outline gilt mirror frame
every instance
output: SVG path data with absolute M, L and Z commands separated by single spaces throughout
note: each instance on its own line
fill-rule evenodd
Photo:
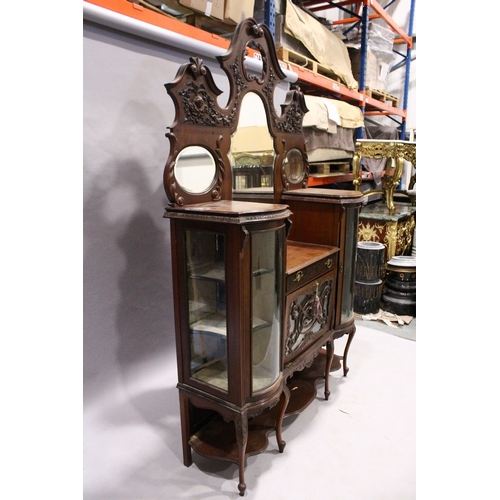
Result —
M 279 203 L 283 192 L 294 189 L 307 187 L 309 169 L 302 126 L 304 114 L 308 111 L 300 88 L 292 85 L 280 107 L 281 115 L 277 113 L 274 101 L 275 89 L 287 77 L 280 66 L 271 32 L 265 24 L 259 24 L 251 17 L 240 22 L 234 31 L 228 52 L 216 57 L 229 82 L 229 96 L 225 107 L 220 106 L 217 99 L 222 93 L 215 83 L 212 74 L 199 57 L 191 57 L 189 62 L 180 67 L 173 82 L 164 85 L 173 102 L 175 107 L 175 121 L 166 135 L 170 142 L 170 151 L 164 172 L 164 186 L 169 201 L 177 206 L 220 200 L 231 200 L 233 196 L 232 173 L 229 157 L 232 136 L 238 127 L 241 104 L 244 96 L 251 91 L 260 97 L 265 109 L 268 129 L 273 141 L 275 155 L 274 164 L 274 202 Z M 179 154 L 190 145 L 205 148 L 215 161 L 215 174 L 211 184 L 201 192 L 192 192 L 181 185 L 175 175 L 175 167 Z M 304 175 L 297 183 L 290 182 L 286 175 L 284 165 L 288 152 L 297 149 L 303 157 Z M 245 57 L 249 57 L 251 52 L 259 54 L 262 62 L 262 75 L 253 73 L 245 66 Z

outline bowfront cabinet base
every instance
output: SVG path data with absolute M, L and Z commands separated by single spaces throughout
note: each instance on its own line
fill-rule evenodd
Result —
M 264 452 L 269 444 L 268 437 L 269 433 L 275 430 L 278 450 L 282 453 L 286 444 L 282 438 L 282 424 L 290 393 L 287 388 L 278 390 L 278 394 L 267 401 L 258 403 L 242 408 L 236 408 L 226 404 L 207 399 L 205 395 L 195 393 L 189 387 L 184 388 L 178 385 L 181 411 L 181 422 L 183 441 L 183 457 L 184 465 L 188 467 L 192 464 L 192 449 L 203 457 L 233 462 L 238 465 L 239 473 L 239 491 L 242 496 L 246 489 L 245 474 L 246 457 Z M 204 411 L 202 419 L 193 416 L 197 411 L 200 415 L 200 410 Z
M 340 358 L 333 355 L 333 345 L 331 349 L 320 349 L 309 367 L 293 373 L 287 381 L 278 397 L 269 402 L 270 406 L 264 408 L 256 407 L 241 411 L 229 408 L 222 409 L 220 405 L 212 403 L 201 396 L 194 394 L 178 385 L 181 411 L 181 423 L 183 438 L 183 455 L 184 465 L 188 467 L 193 463 L 192 451 L 206 458 L 228 461 L 238 465 L 239 477 L 238 488 L 241 496 L 246 491 L 245 474 L 246 458 L 265 452 L 270 445 L 268 437 L 271 432 L 276 431 L 276 445 L 280 453 L 284 452 L 286 444 L 282 437 L 282 426 L 284 419 L 303 412 L 313 403 L 317 396 L 317 384 L 325 379 L 325 386 L 328 379 L 327 375 L 332 369 L 338 369 Z M 192 421 L 191 414 L 205 411 L 203 423 Z M 331 361 L 335 360 L 334 367 Z

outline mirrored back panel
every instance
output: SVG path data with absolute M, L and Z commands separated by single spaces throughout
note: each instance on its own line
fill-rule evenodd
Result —
M 309 170 L 302 127 L 303 117 L 307 110 L 303 94 L 298 87 L 291 86 L 282 103 L 275 102 L 277 86 L 286 79 L 277 57 L 273 39 L 268 27 L 250 18 L 240 23 L 235 31 L 228 51 L 217 58 L 230 83 L 228 100 L 218 98 L 222 93 L 216 84 L 210 71 L 199 57 L 192 57 L 189 62 L 180 67 L 174 81 L 165 85 L 167 91 L 174 101 L 176 116 L 170 131 L 166 134 L 170 142 L 170 153 L 164 170 L 164 187 L 170 203 L 180 206 L 188 204 L 250 196 L 279 202 L 284 191 L 307 187 Z M 224 107 L 220 102 L 228 102 Z

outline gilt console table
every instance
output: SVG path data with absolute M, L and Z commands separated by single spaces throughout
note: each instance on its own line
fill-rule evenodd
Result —
M 361 174 L 360 169 L 361 157 L 380 159 L 387 158 L 389 161 L 386 167 L 383 179 L 383 189 L 379 191 L 370 191 L 366 194 L 382 193 L 385 197 L 386 204 L 390 214 L 395 213 L 395 208 L 393 198 L 395 190 L 399 183 L 402 172 L 403 172 L 404 160 L 409 161 L 416 170 L 416 142 L 405 141 L 401 140 L 383 140 L 359 139 L 356 142 L 352 163 L 353 167 L 353 183 L 356 190 L 361 191 Z M 416 181 L 416 174 L 412 176 L 409 185 L 409 189 L 412 189 Z

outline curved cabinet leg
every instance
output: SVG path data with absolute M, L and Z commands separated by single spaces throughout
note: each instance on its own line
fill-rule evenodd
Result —
M 329 384 L 329 376 L 331 368 L 333 358 L 334 354 L 333 341 L 328 341 L 326 345 L 327 351 L 326 361 L 325 380 L 325 390 L 324 394 L 325 396 L 325 400 L 328 400 L 330 395 Z
M 283 453 L 286 443 L 282 438 L 282 425 L 287 406 L 290 398 L 290 391 L 286 384 L 285 385 L 280 400 L 280 409 L 276 426 L 276 433 L 278 448 L 280 453 Z
M 352 342 L 355 332 L 355 326 L 352 331 L 349 333 L 348 340 L 345 347 L 343 357 L 343 375 L 346 376 L 349 370 L 348 366 L 347 365 L 347 357 L 351 342 Z
M 244 477 L 244 473 L 246 461 L 246 450 L 248 439 L 248 417 L 246 412 L 236 415 L 235 422 L 236 434 L 238 447 L 239 461 L 239 481 L 238 488 L 240 496 L 244 495 L 246 488 Z

